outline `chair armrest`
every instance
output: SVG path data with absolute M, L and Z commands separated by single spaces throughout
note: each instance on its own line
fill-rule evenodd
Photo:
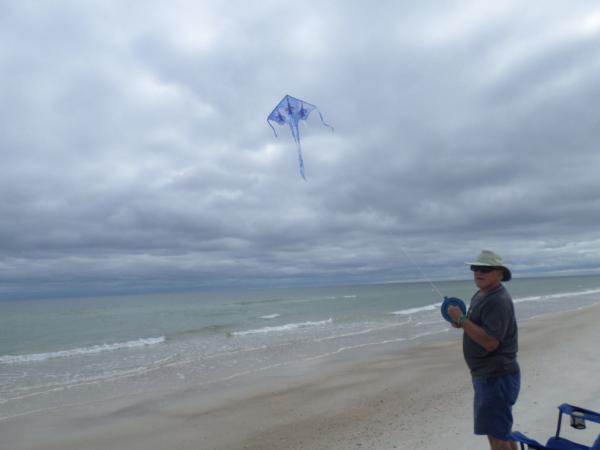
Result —
M 517 431 L 512 432 L 510 436 L 512 440 L 526 444 L 529 448 L 537 450 L 547 450 L 547 447 L 540 443 L 534 440 L 529 438 L 521 433 Z
M 600 424 L 600 413 L 565 403 L 564 403 L 559 406 L 559 410 L 563 413 L 571 416 L 573 412 L 579 412 L 583 413 L 583 418 L 586 420 L 592 421 Z

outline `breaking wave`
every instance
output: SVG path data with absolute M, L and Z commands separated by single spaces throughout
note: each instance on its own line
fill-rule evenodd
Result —
M 312 322 L 310 321 L 298 323 L 292 323 L 279 326 L 273 326 L 243 331 L 239 331 L 231 333 L 232 336 L 242 336 L 256 334 L 261 334 L 277 332 L 282 332 L 304 328 L 319 326 L 325 325 L 333 323 L 333 319 L 329 318 L 328 320 Z
M 59 351 L 43 353 L 16 355 L 8 355 L 0 356 L 0 364 L 8 364 L 29 363 L 40 362 L 56 358 L 66 358 L 75 356 L 88 355 L 124 349 L 142 347 L 152 345 L 161 344 L 165 342 L 165 336 L 158 337 L 144 338 L 130 341 L 108 344 L 96 345 L 85 347 Z

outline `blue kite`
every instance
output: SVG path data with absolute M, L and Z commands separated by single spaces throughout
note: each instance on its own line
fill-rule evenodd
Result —
M 317 110 L 323 124 L 333 130 L 333 128 L 325 122 L 321 113 L 316 106 L 291 96 L 287 94 L 278 104 L 268 116 L 267 121 L 273 130 L 276 137 L 278 136 L 271 122 L 273 121 L 280 125 L 288 124 L 291 130 L 294 139 L 297 145 L 300 175 L 306 180 L 300 142 L 299 125 L 299 120 L 307 120 L 308 116 L 313 110 Z

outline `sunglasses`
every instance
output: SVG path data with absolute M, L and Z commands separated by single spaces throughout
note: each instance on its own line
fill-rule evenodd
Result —
M 469 269 L 473 272 L 479 272 L 485 274 L 487 274 L 500 269 L 497 269 L 499 268 L 488 266 L 481 266 L 471 265 Z

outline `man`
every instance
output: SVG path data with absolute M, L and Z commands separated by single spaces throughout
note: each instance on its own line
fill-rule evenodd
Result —
M 463 349 L 464 357 L 471 373 L 474 390 L 474 432 L 478 435 L 487 435 L 492 450 L 517 450 L 516 442 L 509 439 L 513 424 L 512 407 L 516 401 L 520 387 L 520 371 L 516 356 L 518 349 L 518 332 L 513 303 L 509 293 L 501 283 L 511 280 L 511 271 L 503 264 L 502 258 L 490 250 L 483 250 L 474 263 L 469 263 L 474 275 L 474 282 L 479 290 L 472 298 L 466 316 L 458 307 L 452 306 L 448 308 L 448 314 L 453 321 L 452 326 L 463 329 Z

